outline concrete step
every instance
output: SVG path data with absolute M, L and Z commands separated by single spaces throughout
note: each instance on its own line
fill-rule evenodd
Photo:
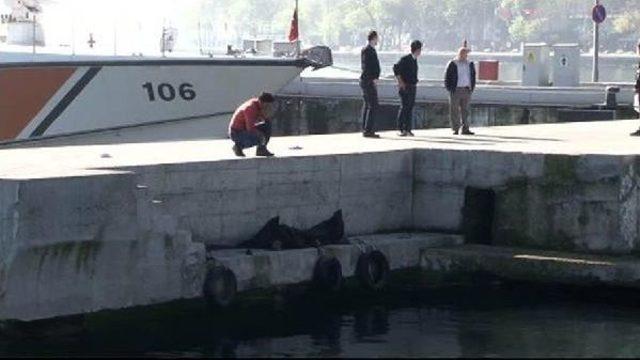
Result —
M 640 258 L 631 255 L 623 256 L 592 255 L 561 252 L 491 246 L 477 245 L 464 245 L 459 247 L 430 249 L 422 252 L 421 267 L 428 272 L 452 274 L 461 273 L 486 272 L 507 279 L 515 280 L 576 285 L 601 286 L 611 286 L 633 288 L 640 288 Z

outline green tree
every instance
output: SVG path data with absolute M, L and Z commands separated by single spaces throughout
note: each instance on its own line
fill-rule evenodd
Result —
M 593 1 L 588 0 L 327 0 L 300 0 L 300 21 L 302 37 L 307 44 L 322 43 L 335 47 L 363 45 L 368 30 L 375 29 L 381 34 L 381 46 L 382 50 L 403 49 L 411 39 L 423 39 L 429 48 L 453 50 L 466 38 L 476 47 L 486 46 L 495 39 L 503 44 L 508 40 L 513 43 L 543 41 L 548 43 L 577 42 L 587 48 L 591 46 L 591 30 L 593 26 L 590 15 Z M 240 37 L 259 36 L 284 37 L 288 31 L 295 0 L 199 0 L 205 5 L 202 16 L 227 23 Z M 638 0 L 601 0 L 608 8 L 609 18 L 602 27 L 603 45 L 615 47 L 618 41 L 640 37 L 640 9 L 636 9 Z

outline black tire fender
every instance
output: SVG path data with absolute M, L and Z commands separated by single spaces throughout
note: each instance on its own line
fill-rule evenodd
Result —
M 203 294 L 208 304 L 213 307 L 225 308 L 232 304 L 236 297 L 237 291 L 237 280 L 235 274 L 228 268 L 222 266 L 218 266 L 208 270 L 203 287 Z
M 313 282 L 314 287 L 320 290 L 330 292 L 336 292 L 341 289 L 344 281 L 342 270 L 342 266 L 339 260 L 335 257 L 323 255 L 319 257 L 314 267 Z
M 356 268 L 356 276 L 363 287 L 367 289 L 376 291 L 384 289 L 387 284 L 390 272 L 390 268 L 389 263 L 385 255 L 381 252 L 377 250 L 372 251 L 361 254 L 358 260 Z

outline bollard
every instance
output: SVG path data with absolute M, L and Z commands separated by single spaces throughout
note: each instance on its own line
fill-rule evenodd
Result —
M 617 95 L 620 91 L 620 88 L 615 86 L 608 86 L 606 89 L 605 108 L 614 110 L 618 107 L 617 100 Z

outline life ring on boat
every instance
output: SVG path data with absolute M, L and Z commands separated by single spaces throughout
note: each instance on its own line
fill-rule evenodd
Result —
M 217 267 L 210 269 L 207 273 L 203 287 L 203 294 L 208 304 L 213 307 L 224 308 L 229 306 L 235 299 L 237 292 L 237 280 L 235 274 L 228 268 L 221 266 L 217 266 Z
M 336 292 L 341 289 L 344 281 L 342 270 L 342 266 L 340 262 L 336 257 L 323 255 L 319 257 L 314 267 L 313 284 L 316 289 L 329 292 Z
M 358 260 L 356 268 L 356 275 L 361 285 L 367 289 L 376 291 L 381 290 L 387 285 L 390 269 L 389 263 L 385 255 L 381 252 L 377 250 L 372 251 L 361 254 Z

